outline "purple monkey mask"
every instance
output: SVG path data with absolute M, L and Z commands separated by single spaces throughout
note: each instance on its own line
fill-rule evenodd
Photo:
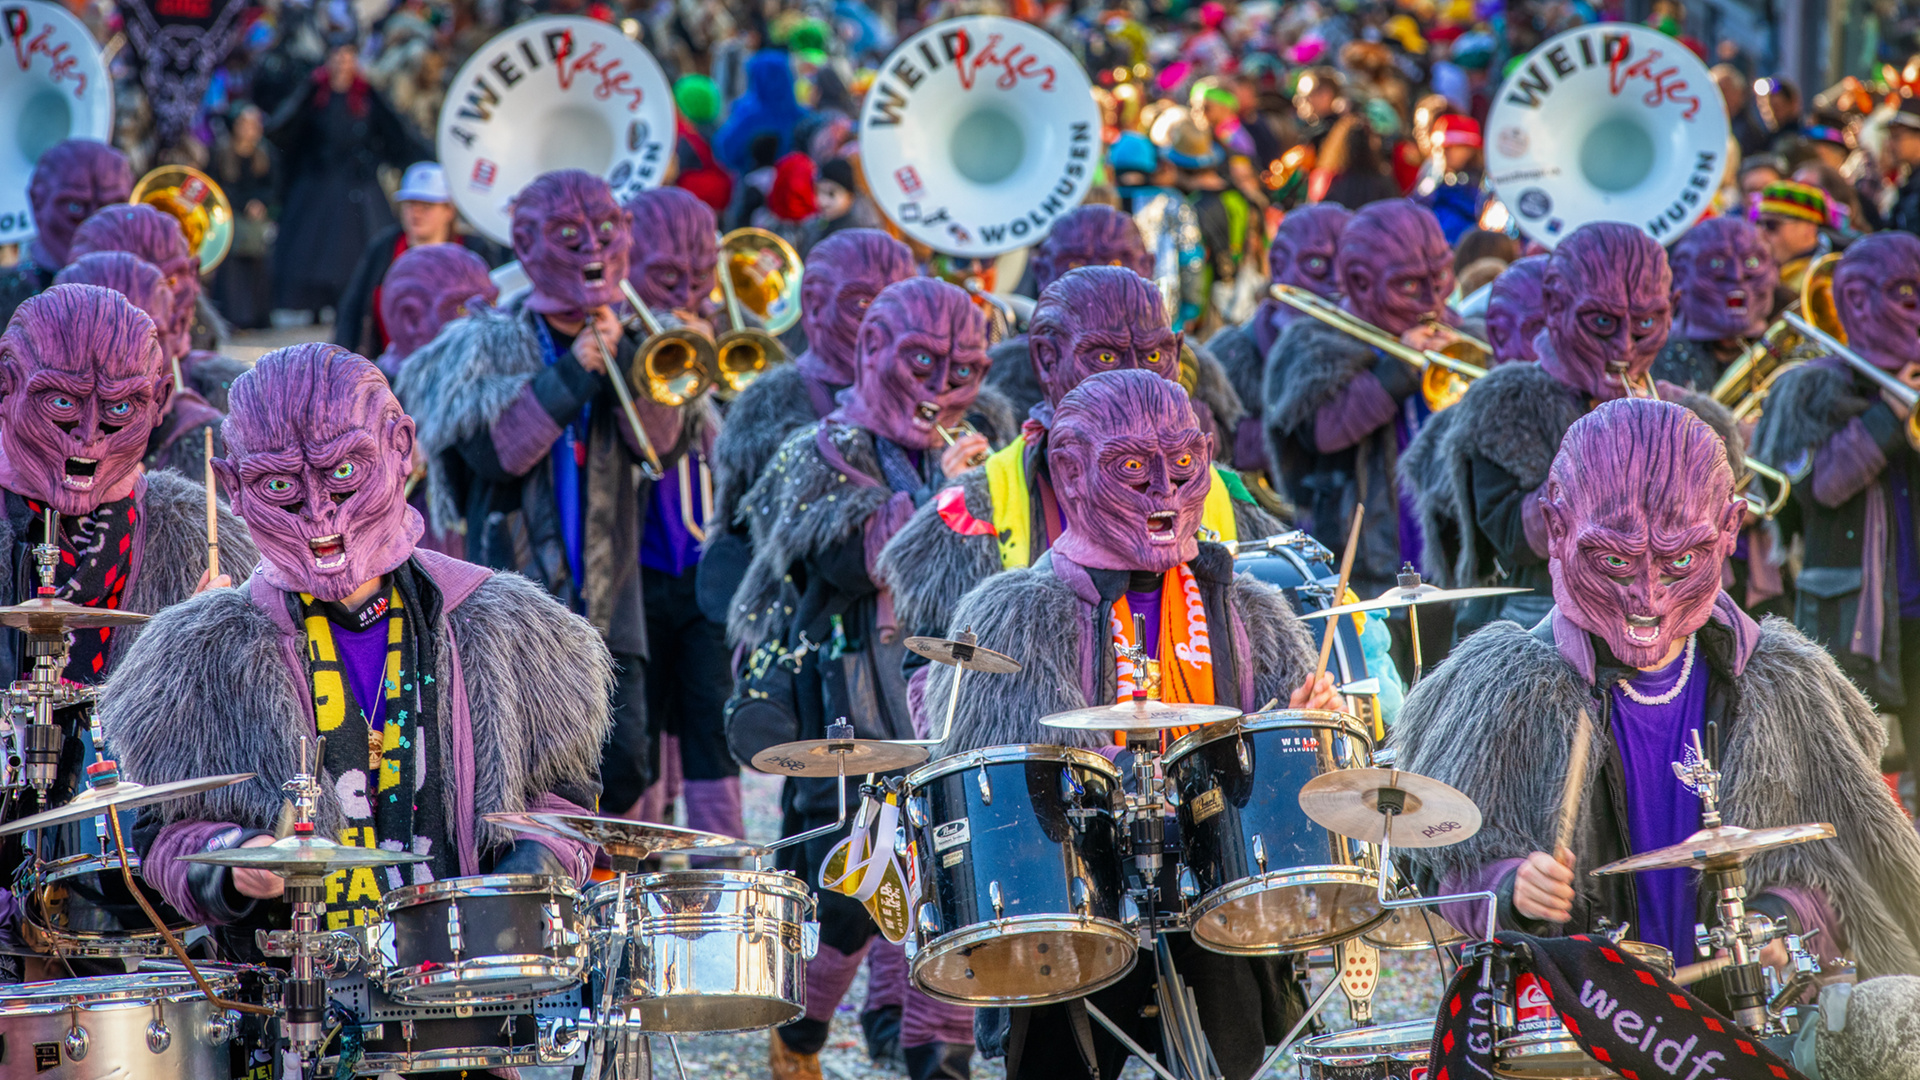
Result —
M 117 205 L 105 207 L 87 219 L 73 235 L 69 256 L 76 260 L 95 251 L 122 251 L 132 253 L 161 270 L 173 295 L 171 321 L 160 326 L 161 344 L 170 359 L 183 358 L 191 349 L 191 331 L 201 287 L 199 258 L 189 247 L 178 220 L 148 205 Z
M 1545 331 L 1534 341 L 1540 364 L 1562 384 L 1602 401 L 1628 396 L 1626 383 L 1641 387 L 1667 339 L 1671 315 L 1671 277 L 1663 248 L 1635 226 L 1602 221 L 1585 225 L 1572 232 L 1549 256 L 1541 293 L 1546 316 Z
M 222 427 L 227 456 L 214 462 L 221 484 L 230 494 L 236 511 L 245 519 L 265 561 L 259 571 L 274 587 L 332 601 L 342 600 L 364 583 L 388 573 L 407 561 L 425 528 L 421 514 L 407 504 L 403 493 L 415 440 L 415 428 L 374 363 L 334 344 L 307 343 L 270 352 L 231 385 L 229 414 Z
M 1511 362 L 1532 362 L 1538 359 L 1534 346 L 1534 337 L 1545 328 L 1546 315 L 1542 301 L 1542 285 L 1548 257 L 1536 254 L 1514 261 L 1493 280 L 1485 320 L 1487 342 L 1492 351 L 1492 362 L 1496 365 Z
M 0 343 L 0 485 L 71 515 L 85 514 L 104 503 L 124 498 L 132 489 L 150 435 L 169 399 L 172 378 L 150 317 L 116 290 L 88 284 L 59 284 L 21 304 Z
M 1033 251 L 1030 262 L 1036 290 L 1043 292 L 1050 284 L 1069 271 L 1082 266 L 1109 265 L 1126 267 L 1143 277 L 1152 277 L 1155 260 L 1146 250 L 1138 229 L 1130 216 L 1105 205 L 1094 204 L 1081 206 L 1058 218 L 1049 233 Z
M 1189 398 L 1178 383 L 1144 370 L 1101 372 L 1081 381 L 1056 407 L 1048 445 L 1048 468 L 1068 525 L 1051 550 L 1086 568 L 1163 572 L 1198 555 L 1197 535 L 1210 482 L 1213 440 L 1196 419 Z
M 963 422 L 989 367 L 985 321 L 964 290 L 934 278 L 910 278 L 886 287 L 872 303 L 861 326 L 858 370 L 852 387 L 844 393 L 832 419 L 864 428 L 907 449 L 936 449 L 945 443 L 937 428 L 955 428 Z
M 541 314 L 577 318 L 598 307 L 614 305 L 622 298 L 617 282 L 629 273 L 632 216 L 615 202 L 606 181 L 583 170 L 571 169 L 542 173 L 513 199 L 511 232 L 514 252 L 534 286 L 526 306 Z
M 1755 226 L 1738 216 L 1717 216 L 1698 223 L 1678 240 L 1669 252 L 1674 298 L 1673 332 L 1689 340 L 1712 341 L 1758 336 L 1766 327 L 1779 271 Z
M 127 202 L 135 181 L 127 158 L 108 144 L 74 137 L 55 144 L 44 152 L 36 163 L 27 189 L 37 231 L 28 251 L 35 262 L 45 269 L 56 270 L 70 261 L 69 245 L 76 229 L 99 209 L 110 204 Z
M 1129 269 L 1105 266 L 1086 266 L 1068 272 L 1046 288 L 1037 303 L 1028 333 L 1034 369 L 1045 398 L 1036 408 L 1036 419 L 1046 423 L 1066 394 L 1090 376 L 1103 371 L 1145 369 L 1172 381 L 1178 378 L 1180 337 L 1168 328 L 1160 293 L 1151 283 Z
M 1849 347 L 1882 369 L 1896 371 L 1909 362 L 1920 360 L 1920 276 L 1920 239 L 1909 233 L 1891 231 L 1863 237 L 1848 247 L 1834 270 L 1833 294 Z
M 1288 212 L 1277 230 L 1267 256 L 1272 282 L 1301 288 L 1325 298 L 1333 298 L 1339 291 L 1333 272 L 1337 248 L 1342 233 L 1353 217 L 1353 212 L 1335 203 L 1315 203 Z
M 1453 321 L 1443 302 L 1453 289 L 1452 252 L 1431 212 L 1408 199 L 1394 199 L 1369 204 L 1356 213 L 1341 234 L 1333 271 L 1349 311 L 1396 337 L 1431 318 Z
M 1716 432 L 1690 410 L 1678 404 L 1635 398 L 1603 404 L 1571 426 L 1553 463 L 1543 500 L 1555 604 L 1574 624 L 1605 641 L 1619 661 L 1644 670 L 1659 665 L 1675 645 L 1707 622 L 1720 589 L 1723 563 L 1735 548 L 1747 504 L 1735 494 L 1724 442 Z
M 628 278 L 637 293 L 654 310 L 686 310 L 700 315 L 708 305 L 717 275 L 717 220 L 711 207 L 682 187 L 663 187 L 642 191 L 624 204 L 631 217 L 632 250 Z
M 809 347 L 795 362 L 809 376 L 831 386 L 847 386 L 855 381 L 860 325 L 874 299 L 891 284 L 917 276 L 917 270 L 910 247 L 878 229 L 847 229 L 831 234 L 810 249 L 801 286 L 801 323 Z
M 459 244 L 443 243 L 408 249 L 395 260 L 382 283 L 379 312 L 390 339 L 391 362 L 396 365 L 433 339 L 445 323 L 464 316 L 473 300 L 480 299 L 490 304 L 498 300 L 498 290 L 489 276 L 489 268 L 483 258 Z
M 54 284 L 81 284 L 101 286 L 120 293 L 152 319 L 157 328 L 170 322 L 173 309 L 173 295 L 162 272 L 152 264 L 131 253 L 118 251 L 100 251 L 86 254 L 68 265 L 55 276 Z

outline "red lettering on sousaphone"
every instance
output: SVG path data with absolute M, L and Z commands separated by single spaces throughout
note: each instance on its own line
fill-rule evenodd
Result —
M 26 36 L 31 28 L 31 22 L 25 8 L 9 6 L 4 13 L 5 24 L 12 43 L 17 66 L 22 71 L 29 70 L 36 56 L 47 57 L 49 78 L 53 83 L 74 82 L 76 98 L 84 95 L 87 85 L 87 77 L 79 68 L 78 57 L 71 53 L 69 42 L 51 43 L 56 26 L 46 25 L 28 41 Z
M 1650 107 L 1656 107 L 1665 102 L 1683 105 L 1682 119 L 1691 121 L 1702 107 L 1699 97 L 1689 92 L 1687 80 L 1678 77 L 1679 67 L 1669 66 L 1656 71 L 1653 66 L 1663 56 L 1659 49 L 1650 49 L 1644 57 L 1630 64 L 1626 63 L 1630 53 L 1627 41 L 1623 36 L 1608 50 L 1610 94 L 1618 97 L 1629 81 L 1642 80 L 1652 84 L 1643 97 L 1643 103 Z
M 1043 64 L 1037 56 L 1026 50 L 1024 45 L 1015 45 L 1009 50 L 1003 53 L 998 49 L 1003 36 L 994 33 L 977 55 L 957 63 L 956 68 L 963 88 L 970 91 L 974 86 L 980 71 L 986 68 L 997 69 L 994 79 L 994 86 L 1003 91 L 1013 89 L 1024 80 L 1040 79 L 1038 89 L 1050 92 L 1053 88 L 1057 73 L 1052 66 Z
M 598 78 L 599 82 L 592 87 L 593 96 L 599 101 L 625 96 L 629 112 L 638 112 L 645 94 L 640 87 L 632 84 L 633 74 L 625 69 L 623 60 L 616 56 L 605 56 L 603 44 L 594 43 L 581 55 L 574 57 L 572 35 L 566 32 L 557 44 L 550 40 L 549 45 L 554 55 L 556 74 L 562 91 L 569 91 L 582 71 Z

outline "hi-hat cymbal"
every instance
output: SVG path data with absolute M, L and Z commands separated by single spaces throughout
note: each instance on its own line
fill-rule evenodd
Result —
M 846 740 L 819 739 L 797 741 L 774 746 L 755 755 L 750 764 L 757 771 L 775 775 L 810 778 L 828 778 L 894 771 L 918 765 L 931 755 L 928 746 L 893 741 L 852 739 Z
M 1057 713 L 1041 718 L 1040 724 L 1059 729 L 1090 731 L 1154 732 L 1182 727 L 1201 726 L 1235 719 L 1243 715 L 1241 710 L 1225 706 L 1184 703 L 1168 703 L 1148 698 L 1106 706 L 1098 706 Z
M 1697 832 L 1681 843 L 1615 861 L 1592 870 L 1595 875 L 1678 868 L 1707 869 L 1727 869 L 1751 857 L 1777 848 L 1836 836 L 1836 831 L 1832 825 L 1823 822 L 1751 830 L 1726 825 Z
M 939 663 L 987 673 L 1013 673 L 1021 670 L 1022 665 L 1007 655 L 977 645 L 969 632 L 956 639 L 916 636 L 905 639 L 905 648 Z
M 412 852 L 345 846 L 318 836 L 301 837 L 296 835 L 280 839 L 269 845 L 249 848 L 243 847 L 183 856 L 184 861 L 241 869 L 267 870 L 285 877 L 323 877 L 337 870 L 361 868 L 382 868 L 426 861 L 427 857 Z
M 1497 587 L 1479 587 L 1455 589 L 1444 589 L 1425 583 L 1417 586 L 1390 588 L 1376 598 L 1303 613 L 1298 617 L 1302 619 L 1320 619 L 1361 612 L 1368 612 L 1419 605 L 1456 602 L 1533 591 L 1525 588 Z
M 251 779 L 256 774 L 248 773 L 196 778 L 147 786 L 127 781 L 90 787 L 65 804 L 0 826 L 0 837 L 87 819 L 106 813 L 110 809 L 131 809 L 205 792 Z
M 611 855 L 639 859 L 664 851 L 705 851 L 739 846 L 743 841 L 720 834 L 622 818 L 593 815 L 549 812 L 483 814 L 485 820 L 512 831 L 559 837 L 600 846 Z
M 1303 785 L 1298 798 L 1303 811 L 1315 822 L 1337 834 L 1370 843 L 1381 843 L 1389 816 L 1378 810 L 1384 796 L 1389 802 L 1397 791 L 1404 804 L 1399 813 L 1392 816 L 1392 845 L 1397 848 L 1421 848 L 1445 846 L 1468 839 L 1479 831 L 1482 820 L 1480 810 L 1467 795 L 1440 781 L 1395 769 L 1359 768 L 1326 772 Z
M 18 604 L 0 607 L 0 625 L 31 632 L 54 633 L 77 629 L 89 629 L 135 625 L 149 620 L 152 616 L 134 612 L 78 605 L 51 597 L 36 597 Z

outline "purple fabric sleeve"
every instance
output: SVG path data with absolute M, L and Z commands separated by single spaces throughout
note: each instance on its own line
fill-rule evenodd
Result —
M 945 718 L 945 702 L 940 703 L 935 713 L 929 715 L 926 697 L 926 684 L 932 669 L 930 665 L 917 668 L 909 677 L 907 695 L 910 719 L 917 739 L 930 739 L 930 732 Z
M 530 381 L 496 420 L 490 431 L 495 453 L 503 469 L 516 476 L 527 473 L 548 455 L 562 430 L 536 396 Z
M 1232 455 L 1233 468 L 1243 470 L 1258 470 L 1266 468 L 1266 450 L 1262 417 L 1258 415 L 1250 415 L 1243 418 L 1236 427 Z
M 1527 544 L 1534 554 L 1542 558 L 1548 557 L 1548 532 L 1542 500 L 1546 484 L 1544 483 L 1522 500 L 1521 507 L 1522 524 Z
M 1828 508 L 1837 508 L 1857 495 L 1875 480 L 1888 464 L 1886 456 L 1862 420 L 1856 416 L 1814 453 L 1810 490 L 1817 502 Z
M 1484 891 L 1498 893 L 1507 877 L 1515 872 L 1525 859 L 1510 858 L 1493 861 L 1470 874 L 1449 873 L 1442 878 L 1441 893 L 1447 895 Z M 1484 900 L 1447 902 L 1439 905 L 1440 914 L 1447 922 L 1471 936 L 1478 937 L 1485 932 L 1486 909 Z M 1502 929 L 1516 929 L 1503 924 Z
M 195 864 L 181 861 L 180 856 L 205 852 L 214 838 L 238 827 L 232 823 L 192 821 L 173 823 L 162 828 L 146 855 L 142 857 L 141 875 L 178 912 L 193 923 L 211 924 L 211 916 L 196 901 L 187 877 Z
M 560 837 L 526 833 L 524 838 L 534 840 L 551 850 L 566 868 L 576 885 L 585 885 L 598 853 L 598 846 Z M 527 811 L 534 813 L 591 814 L 592 810 L 580 807 L 552 793 L 542 793 L 528 802 Z
M 1357 375 L 1330 401 L 1318 411 L 1315 421 L 1314 436 L 1317 450 L 1323 454 L 1331 454 L 1354 446 L 1374 431 L 1393 420 L 1398 412 L 1398 405 L 1373 373 L 1363 371 Z

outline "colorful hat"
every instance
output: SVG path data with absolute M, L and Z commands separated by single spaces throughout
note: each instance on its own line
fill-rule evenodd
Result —
M 711 123 L 719 116 L 721 104 L 720 97 L 716 84 L 707 75 L 689 74 L 680 77 L 673 85 L 673 97 L 680 115 L 690 123 L 700 125 Z
M 1123 132 L 1109 148 L 1109 161 L 1114 173 L 1137 172 L 1151 174 L 1158 166 L 1158 152 L 1148 137 L 1136 132 Z
M 1751 217 L 1755 222 L 1766 216 L 1805 221 L 1822 226 L 1831 226 L 1833 219 L 1828 197 L 1820 188 L 1796 181 L 1784 180 L 1764 186 L 1753 203 Z
M 1431 143 L 1439 147 L 1464 146 L 1478 149 L 1483 147 L 1483 137 L 1480 125 L 1472 117 L 1457 115 L 1444 115 L 1435 119 L 1431 127 Z

